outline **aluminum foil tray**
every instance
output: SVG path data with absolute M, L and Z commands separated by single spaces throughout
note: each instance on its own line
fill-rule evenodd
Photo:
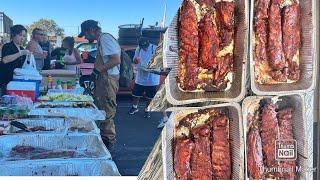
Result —
M 7 164 L 26 163 L 24 162 L 34 163 L 36 164 L 41 162 L 60 161 L 58 160 L 64 161 L 67 159 L 71 160 L 90 159 L 102 159 L 106 160 L 111 159 L 111 154 L 106 148 L 100 136 L 99 135 L 73 134 L 32 134 L 24 135 L 18 134 L 20 135 L 5 135 L 0 138 L 0 162 L 2 165 Z M 51 150 L 72 150 L 76 152 L 74 158 L 59 158 L 37 159 L 31 160 L 24 158 L 14 157 L 10 154 L 13 147 L 18 146 L 29 146 Z
M 99 135 L 100 131 L 95 122 L 91 121 L 84 121 L 74 118 L 36 118 L 32 119 L 23 119 L 15 120 L 24 124 L 30 129 L 30 128 L 39 127 L 44 127 L 45 129 L 46 130 L 42 130 L 33 132 L 28 132 L 22 131 L 19 129 L 13 126 L 11 126 L 6 134 L 29 133 L 55 133 L 53 134 L 62 133 L 91 133 Z

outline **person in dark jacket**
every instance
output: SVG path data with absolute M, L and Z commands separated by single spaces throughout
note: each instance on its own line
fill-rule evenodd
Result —
M 42 37 L 44 38 L 43 42 L 41 42 L 39 43 L 42 49 L 48 53 L 45 59 L 44 60 L 44 65 L 42 69 L 45 70 L 51 69 L 50 68 L 50 62 L 51 58 L 52 46 L 49 40 L 48 41 L 48 36 L 46 35 Z
M 3 95 L 5 92 L 7 84 L 11 81 L 12 81 L 13 77 L 14 69 L 17 68 L 22 68 L 24 62 L 26 58 L 26 54 L 27 55 L 31 53 L 27 50 L 25 50 L 22 46 L 25 40 L 27 32 L 27 30 L 24 26 L 20 25 L 15 25 L 10 28 L 11 41 L 10 42 L 3 45 L 1 55 L 2 53 L 2 58 L 0 62 L 0 82 L 1 94 Z

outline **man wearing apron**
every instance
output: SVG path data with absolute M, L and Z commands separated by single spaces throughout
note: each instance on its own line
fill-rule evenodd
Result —
M 120 63 L 121 48 L 116 40 L 111 35 L 106 33 L 102 33 L 97 21 L 91 20 L 86 20 L 81 25 L 81 32 L 78 37 L 83 37 L 84 35 L 87 40 L 92 41 L 97 40 L 97 55 L 92 76 L 95 80 L 95 88 L 94 97 L 95 103 L 99 109 L 106 111 L 106 119 L 98 124 L 101 131 L 101 135 L 109 150 L 112 150 L 115 142 L 115 138 L 116 134 L 115 130 L 114 119 L 116 112 L 117 103 L 116 102 L 116 95 L 118 91 L 119 85 Z

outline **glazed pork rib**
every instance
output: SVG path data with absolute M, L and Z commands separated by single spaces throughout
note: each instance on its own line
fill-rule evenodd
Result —
M 247 155 L 248 167 L 247 165 L 249 177 L 251 179 L 257 180 L 255 179 L 263 179 L 263 171 L 261 171 L 262 166 L 263 168 L 263 163 L 262 144 L 258 128 L 252 127 L 249 129 L 248 135 L 247 148 Z
M 278 112 L 278 117 L 280 133 L 280 139 L 288 140 L 289 139 L 290 140 L 294 138 L 293 134 L 292 121 L 292 113 L 293 109 L 291 108 L 287 108 Z M 280 166 L 283 168 L 287 169 L 291 169 L 295 170 L 296 166 L 296 161 L 281 161 Z M 281 177 L 287 180 L 294 180 L 296 176 L 295 171 L 291 172 L 287 172 L 281 173 Z
M 283 41 L 283 47 L 285 58 L 288 64 L 289 72 L 288 78 L 291 80 L 297 81 L 300 77 L 300 73 L 299 64 L 297 61 L 299 60 L 299 49 L 301 44 L 300 19 L 300 8 L 299 4 L 295 3 L 295 4 L 284 7 L 282 13 L 282 19 Z M 295 62 L 294 57 L 294 56 L 297 56 Z
M 192 180 L 212 180 L 212 176 L 210 148 L 210 128 L 208 125 L 204 125 L 199 127 L 192 130 L 192 134 L 194 139 L 194 145 L 195 143 L 194 149 L 192 153 L 191 160 L 191 168 Z
M 184 138 L 180 138 L 175 141 L 174 158 L 174 167 L 175 173 L 178 179 L 181 180 L 189 180 L 191 177 L 191 170 L 190 163 L 191 155 L 195 145 L 194 144 L 190 139 Z
M 254 19 L 255 39 L 256 42 L 255 47 L 255 57 L 256 57 L 258 61 L 267 61 L 268 57 L 267 56 L 267 25 L 268 13 L 270 2 L 270 0 L 257 0 L 255 4 L 255 15 Z
M 236 3 L 232 2 L 221 1 L 216 3 L 216 9 L 219 28 L 220 40 L 220 47 L 222 48 L 229 45 L 233 40 L 234 32 L 234 16 L 235 4 Z
M 262 143 L 262 147 L 264 159 L 264 165 L 265 165 L 270 168 L 272 167 L 276 167 L 280 164 L 276 161 L 275 156 L 275 141 L 280 138 L 279 137 L 279 128 L 276 110 L 276 105 L 271 103 L 267 103 L 262 109 L 260 127 L 260 131 Z
M 225 89 L 229 80 L 225 78 L 230 71 L 232 71 L 233 63 L 233 56 L 230 54 L 227 55 L 223 57 L 220 57 L 218 58 L 217 69 L 214 73 L 213 76 L 213 85 L 219 89 Z
M 282 35 L 281 14 L 280 3 L 276 2 L 279 0 L 272 0 L 269 11 L 269 26 L 268 51 L 269 53 L 268 60 L 270 66 L 273 70 L 272 74 L 272 78 L 276 80 L 281 82 L 285 82 L 287 80 L 286 77 L 287 76 L 284 71 L 283 73 L 284 68 L 286 68 L 286 63 L 283 50 Z
M 270 0 L 255 0 L 254 8 L 255 16 L 255 21 L 260 20 L 267 20 L 268 18 L 268 12 L 270 4 Z
M 179 71 L 178 80 L 179 85 L 182 89 L 189 90 L 195 90 L 197 86 L 198 82 L 198 77 L 197 79 L 198 71 L 198 56 L 199 46 L 198 23 L 196 11 L 194 6 L 190 0 L 184 0 L 182 6 L 180 10 L 179 30 L 178 35 L 179 33 L 179 56 L 178 67 Z
M 200 22 L 199 27 L 199 35 L 200 39 L 199 46 L 200 67 L 210 70 L 216 70 L 217 68 L 217 57 L 216 57 L 219 51 L 219 46 L 220 42 L 219 38 L 218 31 L 214 16 L 215 16 L 213 11 L 209 11 L 202 19 Z
M 227 179 L 231 179 L 231 159 L 230 152 L 229 135 L 229 131 L 228 127 L 229 121 L 228 117 L 224 115 L 220 115 L 222 116 L 217 117 L 212 120 L 212 143 L 211 148 L 212 152 L 211 156 L 213 175 L 214 179 L 224 180 Z

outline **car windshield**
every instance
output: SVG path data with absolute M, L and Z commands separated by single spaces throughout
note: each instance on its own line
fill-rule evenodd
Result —
M 77 47 L 76 47 L 79 51 L 83 52 L 84 51 L 88 51 L 96 47 L 96 44 L 94 43 L 85 43 L 77 45 Z

